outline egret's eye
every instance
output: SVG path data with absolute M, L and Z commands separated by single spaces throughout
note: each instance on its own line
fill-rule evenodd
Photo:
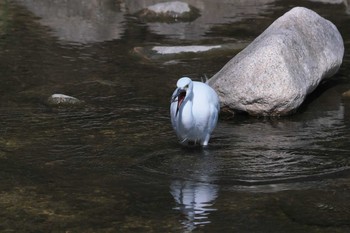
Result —
M 187 84 L 184 88 L 184 89 L 188 89 L 189 85 Z

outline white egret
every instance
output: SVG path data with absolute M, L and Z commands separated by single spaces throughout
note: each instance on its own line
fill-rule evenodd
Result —
M 187 77 L 183 77 L 178 80 L 176 89 L 172 95 L 171 100 L 170 112 L 172 125 L 179 139 L 182 144 L 189 143 L 198 143 L 203 146 L 207 146 L 212 132 L 216 126 L 220 109 L 219 99 L 217 93 L 208 85 L 206 83 L 194 81 Z

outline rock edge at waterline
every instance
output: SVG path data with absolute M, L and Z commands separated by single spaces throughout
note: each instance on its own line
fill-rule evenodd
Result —
M 209 80 L 209 84 L 216 90 L 219 96 L 223 110 L 243 111 L 256 116 L 279 116 L 294 113 L 303 102 L 308 94 L 315 90 L 321 81 L 334 75 L 341 65 L 344 53 L 344 45 L 342 37 L 334 24 L 323 18 L 313 11 L 302 7 L 295 7 L 272 23 L 267 29 L 242 51 L 233 58 L 217 73 Z

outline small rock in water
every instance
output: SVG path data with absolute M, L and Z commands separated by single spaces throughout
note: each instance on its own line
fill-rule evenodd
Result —
M 199 15 L 199 10 L 191 6 L 187 3 L 178 1 L 173 1 L 169 2 L 159 3 L 152 5 L 140 11 L 138 14 L 141 18 L 152 21 L 172 21 L 176 20 L 187 21 L 192 20 L 198 17 Z
M 54 94 L 48 98 L 48 103 L 51 105 L 75 105 L 80 104 L 83 102 L 78 99 L 74 97 L 62 94 Z
M 228 54 L 236 53 L 246 47 L 248 43 L 242 42 L 238 42 L 234 43 L 225 44 L 207 45 L 194 45 L 172 46 L 167 46 L 135 47 L 133 53 L 146 59 L 150 60 L 165 59 L 165 60 L 174 58 L 175 57 L 179 58 L 180 57 L 203 56 L 209 57 L 212 55 L 222 56 Z
M 293 113 L 302 104 L 305 99 L 323 80 L 332 76 L 339 70 L 344 54 L 344 42 L 336 26 L 313 11 L 303 7 L 295 7 L 272 23 L 267 29 L 242 51 L 228 62 L 224 67 L 209 80 L 209 84 L 216 90 L 220 98 L 221 106 L 225 109 L 236 111 L 243 111 L 256 116 L 279 116 Z
M 218 49 L 222 47 L 219 45 L 208 46 L 204 46 L 196 45 L 198 46 L 193 45 L 195 46 L 156 46 L 151 49 L 159 54 L 167 55 L 168 54 L 188 53 L 191 52 L 193 53 L 204 52 L 214 49 Z
M 170 12 L 172 12 L 180 15 L 186 13 L 190 12 L 190 8 L 188 4 L 184 2 L 176 1 L 171 2 L 159 3 L 148 7 L 149 10 L 154 12 L 158 14 L 164 14 Z

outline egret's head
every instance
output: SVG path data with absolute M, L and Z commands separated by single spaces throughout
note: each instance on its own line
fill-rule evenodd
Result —
M 191 79 L 187 77 L 182 77 L 184 78 L 180 78 L 177 83 L 177 91 L 174 95 L 172 99 L 173 102 L 177 101 L 178 105 L 177 104 L 177 108 L 176 115 L 180 107 L 188 93 L 188 92 L 192 90 L 192 81 Z
M 180 78 L 177 82 L 177 87 L 183 89 L 188 89 L 188 88 L 192 82 L 193 81 L 189 78 L 187 77 L 184 77 Z

